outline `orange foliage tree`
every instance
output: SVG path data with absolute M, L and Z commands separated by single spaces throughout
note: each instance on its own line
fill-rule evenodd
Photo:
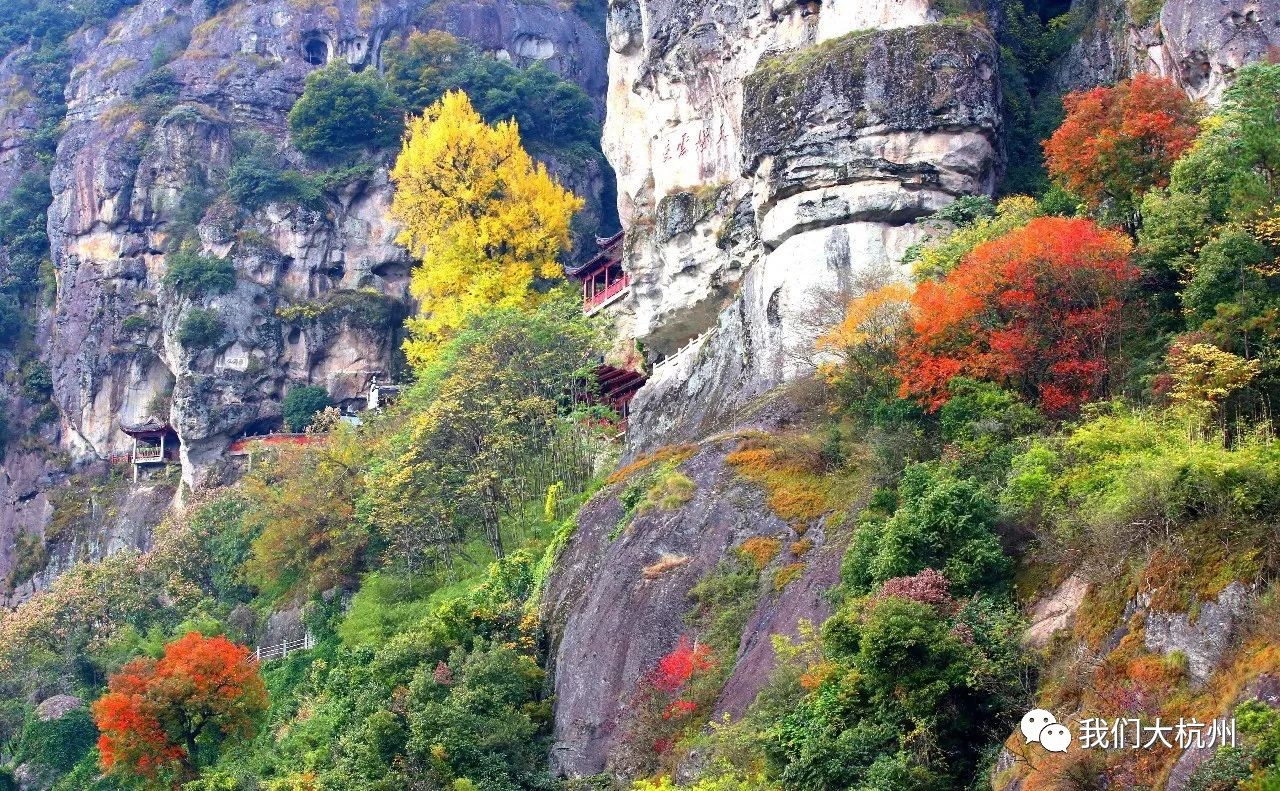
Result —
M 1150 188 L 1166 186 L 1171 165 L 1192 143 L 1198 131 L 1193 108 L 1180 88 L 1167 80 L 1143 74 L 1113 86 L 1072 93 L 1063 98 L 1067 118 L 1044 144 L 1048 172 L 1060 186 L 1084 199 L 1093 208 L 1111 200 L 1122 217 L 1130 218 L 1139 198 Z
M 93 714 L 101 735 L 98 744 L 104 769 L 109 773 L 176 786 L 197 777 L 202 755 L 214 753 L 224 741 L 252 738 L 260 714 L 267 708 L 267 693 L 255 660 L 247 648 L 220 637 L 206 638 L 196 631 L 168 644 L 161 659 L 145 657 L 131 661 L 109 679 L 108 692 L 93 705 Z
M 899 351 L 900 396 L 914 397 L 931 410 L 948 400 L 948 382 L 957 375 L 986 380 L 1019 389 L 1051 413 L 1069 412 L 1101 393 L 1118 349 L 1121 309 L 1127 290 L 1140 273 L 1129 261 L 1132 245 L 1124 234 L 1101 228 L 1091 220 L 1044 217 L 1004 236 L 978 246 L 944 280 L 923 282 L 912 297 L 912 333 Z

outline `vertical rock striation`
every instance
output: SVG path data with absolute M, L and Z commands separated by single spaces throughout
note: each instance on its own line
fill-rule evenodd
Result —
M 927 2 L 712 3 L 700 8 L 665 3 L 613 0 L 609 13 L 610 89 L 604 148 L 619 175 L 619 212 L 628 231 L 626 265 L 632 275 L 635 333 L 657 366 L 635 403 L 630 440 L 633 451 L 701 433 L 731 418 L 736 407 L 805 369 L 792 352 L 810 342 L 801 319 L 817 289 L 835 287 L 858 273 L 892 265 L 921 234 L 913 223 L 961 195 L 992 191 L 999 166 L 999 104 L 995 44 L 985 33 L 965 25 L 937 24 Z
M 443 29 L 493 55 L 523 66 L 539 63 L 580 84 L 603 109 L 604 36 L 565 5 L 502 0 L 448 0 L 427 5 L 401 0 L 314 2 L 263 0 L 229 4 L 211 17 L 204 1 L 140 0 L 102 29 L 82 29 L 68 41 L 73 66 L 66 93 L 67 115 L 50 177 L 53 201 L 47 217 L 57 294 L 38 331 L 59 414 L 36 453 L 11 448 L 0 481 L 0 581 L 13 568 L 18 535 L 39 533 L 52 514 L 49 491 L 65 483 L 67 471 L 97 468 L 132 443 L 119 427 L 154 419 L 172 424 L 181 442 L 182 481 L 193 488 L 215 483 L 231 474 L 225 452 L 236 436 L 279 426 L 283 393 L 297 384 L 321 384 L 341 403 L 361 400 L 372 375 L 394 371 L 412 261 L 394 241 L 398 230 L 389 215 L 391 151 L 373 158 L 370 169 L 311 202 L 277 201 L 248 212 L 221 194 L 238 139 L 250 132 L 281 143 L 287 134 L 287 115 L 313 68 L 338 58 L 358 69 L 380 67 L 384 50 L 415 30 Z M 0 117 L 0 199 L 28 161 L 26 144 L 35 120 L 10 57 L 0 62 L 0 88 L 10 97 Z M 227 294 L 180 295 L 163 282 L 175 238 L 198 239 L 198 253 L 230 260 L 237 283 Z M 108 533 L 148 537 L 148 530 L 102 524 L 102 535 L 72 551 L 54 552 L 50 574 L 77 558 L 102 556 L 121 547 Z M 217 313 L 226 330 L 204 348 L 186 347 L 177 339 L 184 319 L 197 309 Z M 596 168 L 573 170 L 548 155 L 549 166 L 598 208 L 609 175 Z M 282 166 L 299 170 L 316 168 L 286 148 Z M 143 522 L 159 516 L 150 508 L 131 512 Z

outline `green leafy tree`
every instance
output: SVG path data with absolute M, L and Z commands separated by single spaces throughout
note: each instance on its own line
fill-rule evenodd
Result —
M 303 94 L 289 113 L 289 125 L 293 144 L 299 151 L 324 159 L 340 158 L 366 147 L 378 148 L 392 145 L 398 138 L 403 125 L 403 112 L 395 95 L 378 72 L 372 69 L 354 73 L 344 61 L 336 60 L 307 76 Z
M 528 506 L 541 503 L 549 486 L 562 480 L 577 492 L 589 476 L 591 445 L 583 430 L 561 419 L 576 407 L 575 392 L 582 394 L 598 341 L 595 329 L 582 318 L 580 304 L 572 295 L 558 292 L 531 313 L 517 308 L 494 309 L 475 315 L 464 329 L 444 346 L 436 362 L 420 372 L 420 380 L 406 400 L 420 407 L 407 416 L 407 426 L 392 439 L 389 457 L 370 472 L 374 484 L 363 507 L 410 570 L 449 560 L 463 535 L 481 535 L 499 557 L 504 550 L 501 528 L 504 519 L 522 522 Z
M 291 388 L 286 394 L 282 407 L 284 422 L 291 431 L 300 432 L 310 426 L 315 415 L 334 404 L 326 389 L 315 384 Z
M 409 771 L 410 776 L 419 775 L 429 788 L 460 788 L 459 782 L 470 781 L 475 788 L 541 788 L 548 784 L 544 762 L 545 743 L 539 737 L 550 716 L 550 707 L 536 704 L 541 695 L 545 674 L 530 655 L 481 640 L 471 652 L 455 651 L 447 664 L 447 676 L 437 668 L 420 668 L 411 687 L 412 704 L 406 748 L 410 766 L 422 768 Z
M 412 33 L 400 47 L 387 47 L 384 54 L 388 82 L 406 107 L 417 113 L 436 102 L 448 91 L 459 90 L 467 94 L 478 113 L 490 125 L 515 118 L 525 141 L 561 147 L 582 145 L 598 148 L 600 135 L 595 108 L 587 94 L 576 84 L 561 78 L 541 64 L 522 69 L 479 52 L 469 45 L 444 32 Z
M 891 578 L 911 575 L 926 568 L 941 569 L 960 593 L 1003 589 L 1010 579 L 1012 567 L 993 530 L 997 507 L 990 495 L 974 480 L 957 478 L 944 467 L 937 464 L 916 464 L 907 468 L 899 485 L 899 506 L 887 521 L 872 520 L 862 523 L 844 561 L 843 576 L 846 585 L 853 593 L 865 593 L 875 585 Z
M 960 606 L 951 598 L 946 577 L 931 570 L 887 581 L 873 595 L 846 602 L 822 628 L 823 661 L 810 674 L 821 682 L 797 705 L 768 726 L 765 735 L 767 752 L 782 788 L 820 791 L 836 788 L 867 789 L 931 789 L 968 787 L 987 745 L 1005 737 L 1021 692 L 1020 674 L 1027 668 L 1017 646 L 1018 622 L 1010 607 L 980 597 Z
M 352 430 L 345 425 L 314 443 L 285 446 L 264 460 L 245 481 L 243 488 L 247 505 L 243 517 L 246 534 L 253 535 L 251 554 L 245 565 L 245 579 L 270 599 L 303 598 L 332 588 L 351 585 L 364 566 L 364 553 L 369 541 L 369 533 L 354 517 L 354 503 L 363 482 L 364 449 Z

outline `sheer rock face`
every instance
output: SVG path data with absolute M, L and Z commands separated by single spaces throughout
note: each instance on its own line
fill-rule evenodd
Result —
M 678 468 L 697 487 L 688 502 L 674 509 L 658 509 L 642 515 L 627 515 L 619 497 L 629 482 L 610 485 L 579 512 L 579 526 L 559 558 L 545 594 L 543 612 L 552 639 L 555 662 L 555 740 L 551 752 L 552 767 L 560 774 L 576 777 L 608 772 L 631 775 L 627 735 L 639 682 L 689 631 L 684 617 L 691 607 L 689 591 L 750 537 L 781 538 L 781 551 L 762 576 L 761 591 L 734 655 L 715 658 L 735 666 L 718 699 L 715 717 L 742 715 L 776 664 L 769 635 L 798 635 L 802 619 L 818 624 L 831 614 L 824 592 L 838 581 L 843 547 L 829 537 L 824 523 L 815 523 L 802 533 L 814 546 L 803 557 L 804 571 L 780 591 L 769 583 L 774 570 L 799 560 L 786 545 L 799 539 L 799 532 L 771 512 L 760 489 L 744 482 L 724 460 L 737 442 L 711 440 Z M 766 421 L 758 425 L 775 429 L 778 423 Z
M 33 453 L 10 445 L 0 480 L 0 581 L 14 565 L 17 534 L 38 532 L 52 513 L 47 491 L 65 481 L 67 452 L 75 469 L 101 466 L 110 453 L 131 447 L 119 426 L 155 418 L 171 423 L 181 440 L 182 480 L 194 488 L 226 479 L 228 443 L 244 432 L 279 425 L 282 395 L 296 384 L 321 384 L 340 402 L 363 398 L 372 374 L 392 371 L 412 263 L 395 241 L 398 228 L 389 216 L 391 152 L 372 161 L 373 174 L 329 193 L 313 208 L 277 202 L 250 213 L 213 197 L 232 164 L 234 141 L 246 131 L 280 141 L 287 135 L 287 115 L 311 71 L 324 61 L 341 58 L 356 68 L 377 68 L 385 50 L 411 31 L 441 28 L 519 66 L 539 62 L 582 85 L 603 109 L 605 47 L 602 35 L 562 5 L 499 0 L 447 0 L 424 9 L 408 0 L 340 0 L 328 3 L 262 0 L 233 4 L 211 19 L 202 1 L 142 0 L 101 29 L 84 29 L 70 39 L 73 70 L 65 93 L 68 109 L 50 180 L 53 197 L 48 224 L 58 292 L 36 335 L 52 373 L 59 420 L 34 430 L 46 447 Z M 200 253 L 228 257 L 236 271 L 237 285 L 228 293 L 185 297 L 164 286 L 167 244 L 180 235 L 198 239 Z M 26 145 L 36 117 L 25 104 L 12 56 L 0 62 L 0 88 L 13 98 L 0 115 L 0 200 L 29 161 Z M 120 549 L 109 534 L 138 537 L 123 544 L 142 545 L 150 531 L 102 524 L 100 538 L 69 553 L 53 550 L 51 568 L 17 593 L 46 584 L 64 563 Z M 186 348 L 177 340 L 183 318 L 198 308 L 218 313 L 227 330 L 210 348 Z M 142 88 L 161 66 L 172 73 L 178 104 L 163 114 L 149 113 Z M 576 173 L 552 159 L 548 166 L 598 208 L 607 174 L 588 168 Z M 387 312 L 388 321 L 370 323 L 359 309 L 331 309 L 315 317 L 316 307 L 352 298 L 371 299 Z M 287 153 L 289 168 L 305 164 L 296 153 Z
M 611 84 L 604 148 L 619 175 L 619 212 L 628 231 L 626 265 L 632 275 L 636 334 L 657 366 L 633 407 L 631 449 L 638 450 L 703 433 L 749 399 L 807 370 L 792 352 L 812 342 L 798 318 L 810 309 L 816 291 L 839 286 L 859 273 L 894 265 L 921 234 L 914 222 L 960 195 L 991 192 L 999 167 L 999 100 L 994 43 L 985 35 L 959 26 L 932 24 L 927 3 L 826 3 L 814 14 L 806 3 L 712 3 L 700 8 L 679 4 L 617 0 L 610 5 Z
M 1148 19 L 1133 19 L 1129 4 L 1121 0 L 1102 0 L 1085 30 L 1059 66 L 1056 77 L 1057 88 L 1067 90 L 1108 84 L 1140 72 L 1163 76 L 1180 84 L 1192 99 L 1216 104 L 1237 68 L 1267 58 L 1280 44 L 1280 0 L 1168 0 Z

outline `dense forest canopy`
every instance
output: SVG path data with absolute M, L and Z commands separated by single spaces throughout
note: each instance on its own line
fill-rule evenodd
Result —
M 905 256 L 816 292 L 809 322 L 822 325 L 796 357 L 812 367 L 701 439 L 639 453 L 618 444 L 628 416 L 603 391 L 623 343 L 632 373 L 664 375 L 607 311 L 595 312 L 565 275 L 582 201 L 540 157 L 571 167 L 599 162 L 601 130 L 591 96 L 544 65 L 517 66 L 437 29 L 388 38 L 378 68 L 353 69 L 341 58 L 309 72 L 277 138 L 246 125 L 227 131 L 225 172 L 184 185 L 151 255 L 174 354 L 227 361 L 242 318 L 220 302 L 244 286 L 244 249 L 255 267 L 272 257 L 269 235 L 236 223 L 344 217 L 363 185 L 381 178 L 405 260 L 404 302 L 370 287 L 335 288 L 276 307 L 272 327 L 395 338 L 404 372 L 394 402 L 352 416 L 319 380 L 294 381 L 280 394 L 279 435 L 244 439 L 244 466 L 183 495 L 142 547 L 64 564 L 21 604 L 0 614 L 0 789 L 246 791 L 341 789 L 724 791 L 1163 788 L 1266 791 L 1280 787 L 1280 713 L 1258 691 L 1280 674 L 1280 602 L 1276 594 L 1280 466 L 1275 404 L 1280 378 L 1280 64 L 1242 65 L 1215 106 L 1189 100 L 1181 85 L 1149 74 L 1059 95 L 1052 68 L 1082 33 L 1092 10 L 1006 1 L 996 28 L 1007 163 L 995 196 L 967 195 L 923 219 Z M 688 591 L 653 660 L 620 670 L 615 748 L 597 777 L 557 776 L 555 672 L 564 593 L 556 577 L 603 563 L 575 540 L 592 533 L 608 553 L 723 501 L 754 512 L 724 546 L 698 545 L 715 558 Z M 26 424 L 0 431 L 16 447 L 59 418 L 53 371 L 41 356 L 40 314 L 61 283 L 49 244 L 50 169 L 64 121 L 70 34 L 112 20 L 127 4 L 4 0 L 0 45 L 35 98 L 29 166 L 0 206 L 0 337 Z M 1217 751 L 1048 749 L 1021 738 L 1018 721 L 1035 707 L 1082 719 L 1235 720 L 1235 742 Z M 50 567 L 49 545 L 81 542 L 101 496 L 136 485 L 118 468 L 69 476 L 42 536 L 17 538 L 8 592 Z M 164 55 L 147 65 L 129 99 L 137 130 L 207 122 Z M 695 559 L 664 546 L 628 584 L 628 606 L 673 582 Z M 773 635 L 759 624 L 800 588 L 824 615 Z M 772 643 L 747 699 L 724 703 L 749 647 Z M 984 10 L 946 3 L 942 25 L 992 25 Z M 1057 601 L 1071 616 L 1038 638 L 1037 603 Z M 635 217 L 627 244 L 670 230 Z M 132 338 L 158 329 L 151 313 L 123 320 Z M 656 637 L 648 621 L 633 634 L 592 635 L 602 642 Z M 1229 620 L 1212 662 L 1199 645 Z M 811 570 L 825 561 L 833 584 L 813 590 Z M 211 243 L 211 217 L 231 230 Z M 598 23 L 602 6 L 576 3 Z

